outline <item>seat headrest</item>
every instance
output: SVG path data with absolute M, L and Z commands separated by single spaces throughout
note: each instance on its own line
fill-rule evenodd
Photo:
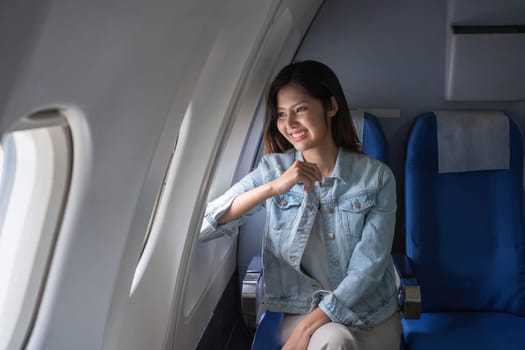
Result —
M 471 171 L 488 170 L 509 169 L 510 161 L 509 120 L 504 113 L 496 111 L 439 111 L 434 113 L 436 117 L 438 152 L 438 173 L 466 172 Z

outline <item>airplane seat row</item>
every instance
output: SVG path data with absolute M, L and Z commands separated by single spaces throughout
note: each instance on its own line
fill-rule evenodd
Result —
M 415 118 L 407 141 L 405 170 L 406 194 L 406 257 L 395 256 L 394 261 L 403 263 L 396 267 L 401 275 L 400 298 L 401 304 L 403 332 L 401 348 L 409 350 L 431 349 L 492 349 L 497 348 L 522 349 L 525 342 L 525 269 L 525 229 L 523 213 L 523 140 L 517 125 L 503 113 L 483 111 L 443 111 L 427 113 Z M 388 148 L 379 124 L 374 116 L 365 113 L 362 119 L 354 114 L 354 125 L 362 141 L 364 154 L 388 162 Z M 280 349 L 278 331 L 282 314 L 266 312 L 259 322 L 252 349 Z M 416 291 L 413 298 L 404 292 L 406 287 Z M 415 316 L 409 316 L 407 305 L 416 310 Z

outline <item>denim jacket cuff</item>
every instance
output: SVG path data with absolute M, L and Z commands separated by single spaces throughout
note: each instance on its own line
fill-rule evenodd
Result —
M 233 220 L 225 224 L 219 225 L 218 220 L 230 207 L 233 201 L 238 195 L 233 195 L 227 198 L 220 198 L 210 204 L 204 217 L 199 236 L 199 240 L 203 241 L 213 239 L 225 235 L 230 237 L 236 234 L 241 223 L 240 219 Z
M 322 298 L 319 303 L 318 306 L 332 321 L 361 329 L 367 329 L 371 327 L 369 322 L 362 320 L 357 314 L 352 311 L 345 305 L 335 296 L 333 292 L 319 291 L 322 295 Z

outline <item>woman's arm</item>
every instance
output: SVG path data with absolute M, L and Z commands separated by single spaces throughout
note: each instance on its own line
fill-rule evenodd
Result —
M 278 192 L 272 181 L 271 183 L 264 184 L 249 191 L 241 194 L 236 197 L 229 208 L 218 220 L 218 224 L 222 225 L 239 218 L 243 215 L 248 212 L 267 199 L 278 194 Z
M 297 183 L 303 183 L 306 191 L 310 191 L 314 186 L 315 181 L 321 181 L 321 174 L 318 168 L 315 164 L 299 161 L 295 161 L 283 174 L 276 179 L 267 183 L 264 183 L 260 168 L 254 170 L 231 188 L 223 195 L 208 204 L 199 237 L 202 240 L 209 240 L 224 235 L 231 236 L 236 230 L 240 223 L 238 219 L 253 209 L 261 205 L 266 199 L 279 194 L 284 194 Z
M 313 188 L 315 181 L 322 181 L 321 172 L 315 164 L 301 161 L 295 161 L 290 168 L 285 171 L 281 176 L 276 179 L 237 196 L 233 201 L 229 209 L 218 220 L 218 224 L 225 224 L 240 217 L 268 198 L 285 193 L 289 190 L 296 184 L 302 182 L 305 186 L 305 190 L 309 191 Z

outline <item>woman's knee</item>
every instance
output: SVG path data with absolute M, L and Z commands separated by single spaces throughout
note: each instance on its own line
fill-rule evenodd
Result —
M 357 340 L 347 327 L 338 323 L 330 322 L 317 329 L 312 336 L 309 343 L 308 350 L 357 350 Z

